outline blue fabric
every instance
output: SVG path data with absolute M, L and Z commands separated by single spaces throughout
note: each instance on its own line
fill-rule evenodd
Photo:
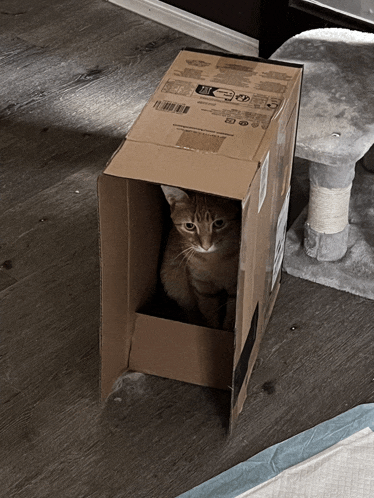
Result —
M 305 460 L 328 448 L 342 440 L 369 426 L 374 432 L 374 404 L 365 404 L 356 407 L 338 416 L 283 442 L 266 449 L 248 460 L 238 465 L 181 495 L 177 498 L 234 498 L 248 490 L 274 477 L 284 470 Z

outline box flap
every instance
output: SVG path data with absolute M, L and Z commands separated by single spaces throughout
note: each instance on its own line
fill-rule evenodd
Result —
M 130 369 L 137 371 L 205 386 L 230 390 L 232 368 L 234 335 L 230 332 L 212 329 L 137 313 L 134 333 L 130 358 Z

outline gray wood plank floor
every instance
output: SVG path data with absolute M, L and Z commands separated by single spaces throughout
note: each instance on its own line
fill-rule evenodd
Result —
M 0 378 L 1 386 L 0 441 L 1 450 L 0 489 L 6 498 L 88 497 L 107 498 L 174 497 L 273 444 L 309 428 L 356 405 L 374 401 L 373 385 L 374 320 L 373 302 L 286 275 L 249 386 L 249 396 L 234 434 L 229 439 L 226 430 L 227 393 L 149 376 L 125 380 L 121 389 L 103 405 L 99 402 L 99 275 L 96 180 L 179 50 L 184 47 L 209 48 L 213 47 L 100 0 L 1 0 L 0 5 L 0 160 L 0 286 L 1 308 Z M 306 199 L 300 189 L 293 194 L 293 211 Z

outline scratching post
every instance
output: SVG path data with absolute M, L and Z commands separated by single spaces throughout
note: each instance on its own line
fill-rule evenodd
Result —
M 309 166 L 310 190 L 308 215 L 304 229 L 304 248 L 307 255 L 321 261 L 337 261 L 346 254 L 348 246 L 349 224 L 348 220 L 350 196 L 355 170 L 355 164 L 347 164 L 342 167 L 330 166 L 318 163 L 311 162 Z

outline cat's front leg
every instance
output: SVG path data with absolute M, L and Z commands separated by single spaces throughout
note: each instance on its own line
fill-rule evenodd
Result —
M 233 331 L 235 326 L 236 310 L 236 297 L 237 296 L 233 297 L 228 296 L 226 306 L 226 312 L 223 327 L 224 330 L 231 330 Z
M 199 310 L 203 316 L 206 322 L 206 326 L 216 329 L 220 329 L 222 326 L 222 311 L 220 308 L 221 303 L 219 297 L 216 295 L 208 295 L 200 294 L 196 292 L 197 301 Z
M 224 306 L 224 301 L 222 298 L 221 292 L 214 292 L 215 290 L 211 283 L 197 280 L 194 280 L 192 284 L 197 303 L 197 307 L 204 318 L 207 326 L 216 329 L 221 329 L 223 321 L 225 309 Z

